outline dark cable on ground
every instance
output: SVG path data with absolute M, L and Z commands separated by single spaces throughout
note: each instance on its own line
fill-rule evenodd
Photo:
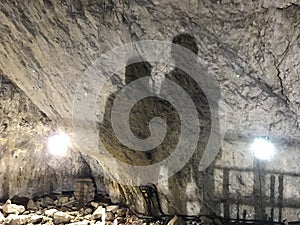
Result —
M 148 184 L 139 186 L 139 190 L 140 190 L 145 200 L 147 209 L 147 215 L 145 215 L 138 213 L 131 209 L 131 210 L 135 215 L 136 216 L 141 219 L 145 219 L 150 221 L 159 220 L 163 220 L 164 224 L 166 224 L 175 216 L 173 215 L 168 215 L 164 213 L 161 207 L 160 201 L 157 189 L 155 185 L 150 183 Z M 186 220 L 191 220 L 195 221 L 200 222 L 200 217 L 203 216 L 212 219 L 218 219 L 223 222 L 221 223 L 228 224 L 252 224 L 250 225 L 267 224 L 273 225 L 277 224 L 280 225 L 284 225 L 286 224 L 282 222 L 270 221 L 255 220 L 247 219 L 238 219 L 240 220 L 235 219 L 225 218 L 220 216 L 204 215 L 182 215 L 178 214 L 178 216 L 179 216 Z M 155 207 L 155 202 L 153 201 L 153 197 L 157 204 L 158 213 L 159 211 L 160 215 L 153 215 L 153 211 L 155 211 L 156 210 L 152 208 Z M 294 224 L 299 224 L 295 222 L 294 222 Z

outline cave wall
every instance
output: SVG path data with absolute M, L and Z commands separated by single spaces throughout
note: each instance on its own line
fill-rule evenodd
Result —
M 148 39 L 170 41 L 179 33 L 189 33 L 196 38 L 200 57 L 215 74 L 222 90 L 227 112 L 227 128 L 230 133 L 246 134 L 259 123 L 264 123 L 280 136 L 298 137 L 299 90 L 299 80 L 297 75 L 299 71 L 299 17 L 298 2 L 290 0 L 276 2 L 265 0 L 251 2 L 235 1 L 189 1 L 189 4 L 181 0 L 175 1 L 98 1 L 89 0 L 73 2 L 63 1 L 39 1 L 1 2 L 1 48 L 0 63 L 2 72 L 17 84 L 45 114 L 60 121 L 60 123 L 71 123 L 73 97 L 75 90 L 87 67 L 103 53 L 117 46 L 132 41 Z
M 25 94 L 9 80 L 1 75 L 0 102 L 0 122 L 1 126 L 0 141 L 0 199 L 6 200 L 15 196 L 32 198 L 55 192 L 72 191 L 75 178 L 92 177 L 90 168 L 76 148 L 70 146 L 68 154 L 68 157 L 54 156 L 50 154 L 47 148 L 47 141 L 49 137 L 60 130 L 58 125 L 38 109 Z
M 300 177 L 297 160 L 299 150 L 297 146 L 293 146 L 289 142 L 281 141 L 274 141 L 275 150 L 276 154 L 268 160 L 257 160 L 251 150 L 251 145 L 254 139 L 245 139 L 242 141 L 230 140 L 224 141 L 222 149 L 214 167 L 215 196 L 219 204 L 220 213 L 224 216 L 236 218 L 238 210 L 241 218 L 244 210 L 247 210 L 246 218 L 251 219 L 269 219 L 273 213 L 273 219 L 277 221 L 282 220 L 295 221 L 299 220 L 299 188 Z
M 220 85 L 227 115 L 226 140 L 234 140 L 235 147 L 231 148 L 227 141 L 222 147 L 223 155 L 232 148 L 230 155 L 243 145 L 237 141 L 241 138 L 250 138 L 257 135 L 269 135 L 279 141 L 283 139 L 295 146 L 294 140 L 299 140 L 299 67 L 299 39 L 300 35 L 299 24 L 300 19 L 299 1 L 290 0 L 284 1 L 196 1 L 126 1 L 102 0 L 62 1 L 40 0 L 38 1 L 18 1 L 10 2 L 4 1 L 0 3 L 0 70 L 19 87 L 42 112 L 62 127 L 71 128 L 73 100 L 75 89 L 87 67 L 103 53 L 119 45 L 133 41 L 147 39 L 170 41 L 179 33 L 189 33 L 196 39 L 200 58 L 215 75 Z M 223 202 L 215 201 L 214 190 L 224 186 L 214 183 L 214 165 L 204 174 L 198 173 L 197 167 L 201 153 L 200 147 L 199 154 L 177 175 L 158 185 L 162 194 L 163 208 L 168 213 L 197 213 L 202 210 L 221 212 Z M 107 182 L 108 191 L 114 200 L 134 205 L 136 209 L 145 212 L 143 200 L 137 188 L 123 186 L 115 183 Z M 102 168 L 101 159 L 96 160 L 85 156 L 95 176 L 105 172 L 120 180 L 125 174 L 115 174 L 112 167 Z M 100 96 L 100 102 L 105 103 L 111 92 L 124 86 L 125 80 L 124 75 L 112 83 L 112 87 Z M 24 148 L 23 154 L 28 154 L 32 148 L 43 155 L 44 144 L 36 140 Z M 9 152 L 16 148 L 10 147 L 6 138 L 3 139 L 4 152 Z M 22 187 L 15 188 L 15 192 L 25 193 L 28 185 L 26 181 Z M 6 192 L 13 190 L 13 185 L 8 189 L 7 182 L 3 182 L 5 191 L 4 196 L 13 195 Z M 42 126 L 41 138 L 51 130 L 48 125 Z M 110 144 L 112 152 L 117 152 L 119 146 L 113 140 Z M 15 133 L 13 129 L 27 129 L 25 125 L 12 128 L 12 138 Z M 233 158 L 225 158 L 220 161 L 230 164 Z M 236 176 L 230 173 L 228 182 L 232 183 Z M 43 173 L 53 174 L 42 165 Z M 70 159 L 64 159 L 70 163 L 64 164 L 76 167 Z M 297 151 L 297 147 L 290 147 L 287 151 Z M 249 183 L 253 182 L 251 172 L 249 172 Z M 142 156 L 142 163 L 150 161 Z M 281 167 L 294 171 L 285 164 Z M 51 181 L 40 181 L 47 186 Z M 69 172 L 71 178 L 78 172 Z M 210 184 L 207 188 L 203 188 L 206 181 Z M 129 159 L 134 160 L 135 155 L 130 155 Z M 114 139 L 108 134 L 108 140 Z M 9 160 L 2 160 L 6 165 Z M 156 160 L 163 156 L 158 154 Z M 17 185 L 17 174 L 14 179 Z M 252 190 L 251 184 L 247 191 Z M 34 132 L 35 128 L 27 132 Z M 252 159 L 249 167 L 251 171 Z M 40 176 L 38 171 L 35 176 Z

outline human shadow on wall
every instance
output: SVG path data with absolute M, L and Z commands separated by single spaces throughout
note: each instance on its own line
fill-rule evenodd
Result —
M 147 97 L 137 102 L 132 108 L 129 117 L 129 123 L 131 131 L 137 138 L 144 139 L 150 136 L 149 121 L 155 117 L 160 117 L 166 122 L 167 126 L 166 136 L 160 145 L 153 149 L 148 151 L 137 151 L 129 148 L 120 142 L 116 136 L 111 123 L 111 112 L 114 101 L 124 86 L 120 85 L 115 92 L 109 95 L 106 102 L 103 121 L 99 128 L 99 134 L 102 142 L 107 151 L 115 158 L 121 162 L 136 166 L 143 166 L 152 165 L 168 157 L 169 155 L 176 146 L 180 128 L 179 117 L 175 109 L 169 102 L 157 97 Z M 147 77 L 151 78 L 151 65 L 147 62 L 140 58 L 135 58 L 128 60 L 125 70 L 125 85 L 127 86 L 133 82 L 140 78 Z M 139 196 L 134 196 L 130 193 L 136 192 L 139 193 L 138 189 L 133 191 L 132 187 L 123 187 L 118 186 L 122 193 L 118 197 L 122 204 L 123 203 L 134 205 L 140 205 L 139 201 L 143 201 L 143 199 L 138 199 Z M 139 208 L 138 211 L 145 214 L 145 210 Z M 150 213 L 157 214 L 159 212 L 154 211 Z M 130 176 L 130 174 L 124 174 L 124 176 Z M 131 179 L 138 179 L 136 176 Z M 160 175 L 151 174 L 158 177 Z M 114 77 L 113 80 L 117 80 Z
M 192 79 L 189 75 L 177 68 L 176 68 L 168 74 L 165 74 L 165 78 L 177 83 L 190 96 L 196 107 L 201 128 L 200 135 L 196 150 L 193 156 L 185 167 L 168 181 L 169 185 L 169 194 L 160 193 L 165 202 L 165 207 L 169 213 L 185 214 L 200 211 L 201 207 L 201 213 L 213 212 L 215 207 L 208 203 L 213 197 L 213 174 L 210 168 L 203 172 L 199 172 L 198 167 L 201 158 L 207 144 L 210 133 L 211 121 L 209 104 L 205 95 L 195 80 Z M 117 90 L 108 97 L 106 103 L 103 121 L 100 125 L 100 138 L 106 149 L 111 155 L 120 161 L 132 165 L 145 166 L 154 164 L 167 158 L 175 149 L 179 140 L 181 127 L 178 113 L 175 107 L 167 101 L 158 97 L 147 97 L 139 101 L 132 107 L 129 118 L 129 123 L 132 133 L 140 139 L 144 139 L 150 136 L 149 121 L 155 117 L 159 117 L 165 121 L 167 125 L 167 131 L 164 139 L 160 145 L 153 149 L 147 152 L 137 151 L 130 149 L 121 143 L 116 136 L 112 127 L 111 120 L 111 116 L 112 106 L 116 97 L 124 86 L 119 86 Z M 125 71 L 125 86 L 142 77 L 151 77 L 151 68 L 150 64 L 142 59 L 129 59 Z M 199 52 L 195 38 L 187 34 L 180 34 L 173 39 L 173 44 L 178 44 L 190 50 L 196 54 Z M 187 191 L 192 184 L 195 189 Z M 125 196 L 126 201 L 130 201 L 129 196 Z
M 140 100 L 132 107 L 129 118 L 129 124 L 132 132 L 138 139 L 144 139 L 150 136 L 149 121 L 155 117 L 159 117 L 166 121 L 168 126 L 166 134 L 166 137 L 160 145 L 149 151 L 144 152 L 130 149 L 119 141 L 114 132 L 111 121 L 111 116 L 112 106 L 115 100 L 123 86 L 119 86 L 117 91 L 116 91 L 109 96 L 106 103 L 103 121 L 100 127 L 100 137 L 105 147 L 113 157 L 121 161 L 132 165 L 145 166 L 158 162 L 167 157 L 171 151 L 166 150 L 175 148 L 177 142 L 176 142 L 180 127 L 179 122 L 179 118 L 173 106 L 168 102 L 160 98 L 151 96 Z M 138 60 L 137 58 L 128 60 L 125 70 L 125 84 L 126 86 L 140 78 L 147 77 L 151 78 L 151 65 L 140 58 Z
M 100 124 L 100 131 L 99 135 L 102 142 L 107 151 L 115 158 L 120 161 L 126 163 L 133 165 L 142 165 L 147 164 L 147 155 L 142 152 L 138 152 L 133 150 L 122 144 L 116 136 L 112 126 L 111 117 L 112 107 L 115 99 L 123 87 L 124 86 L 120 85 L 115 92 L 111 93 L 107 99 L 105 107 L 104 115 L 102 124 Z M 125 69 L 125 86 L 136 80 L 143 77 L 150 76 L 151 74 L 151 67 L 149 63 L 142 61 L 143 62 L 132 63 L 135 59 L 128 60 L 127 65 Z M 112 80 L 116 78 L 117 74 L 112 77 Z M 142 136 L 142 134 L 139 135 Z
M 172 208 L 170 203 L 169 213 L 200 214 L 216 214 L 216 208 L 212 200 L 214 197 L 214 191 L 213 168 L 212 164 L 206 171 L 200 172 L 198 168 L 200 161 L 207 145 L 211 130 L 211 115 L 209 103 L 203 91 L 196 81 L 188 74 L 176 67 L 177 62 L 175 58 L 175 68 L 165 76 L 165 78 L 175 82 L 190 96 L 197 110 L 199 122 L 200 122 L 200 135 L 198 140 L 197 147 L 192 157 L 185 167 L 173 177 L 169 179 L 169 186 L 172 187 L 181 186 L 186 188 L 186 192 L 179 191 L 179 193 L 172 193 L 178 198 L 173 200 L 178 204 Z M 172 43 L 179 45 L 193 52 L 197 58 L 198 48 L 196 38 L 189 34 L 183 33 L 173 37 Z M 180 201 L 181 205 L 177 203 Z

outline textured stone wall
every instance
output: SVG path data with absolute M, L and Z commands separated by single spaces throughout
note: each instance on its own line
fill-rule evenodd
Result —
M 244 144 L 239 141 L 261 135 L 271 136 L 274 141 L 282 143 L 281 148 L 288 152 L 287 157 L 295 158 L 299 137 L 299 84 L 299 54 L 300 20 L 299 1 L 295 0 L 226 1 L 194 0 L 184 1 L 180 0 L 164 1 L 121 1 L 109 0 L 97 1 L 91 0 L 73 1 L 55 0 L 23 1 L 1 1 L 0 6 L 0 70 L 20 88 L 40 110 L 63 127 L 70 127 L 75 89 L 87 67 L 103 53 L 115 47 L 132 41 L 148 39 L 170 41 L 179 34 L 187 33 L 195 37 L 200 59 L 215 74 L 222 91 L 222 98 L 227 114 L 226 141 L 222 148 L 223 156 L 230 155 L 241 149 Z M 224 198 L 221 203 L 213 190 L 221 190 L 226 199 L 235 193 L 237 188 L 227 190 L 225 186 L 236 182 L 234 173 L 247 173 L 245 180 L 239 183 L 247 183 L 245 196 L 252 192 L 256 174 L 251 173 L 252 158 L 245 160 L 250 163 L 245 172 L 234 172 L 241 170 L 245 164 L 236 164 L 233 157 L 223 157 L 218 165 L 220 171 L 214 169 L 214 165 L 202 174 L 198 172 L 197 167 L 206 139 L 202 137 L 203 143 L 198 146 L 198 153 L 178 174 L 159 186 L 165 211 L 171 213 L 182 213 L 215 212 L 229 215 L 234 208 L 230 208 Z M 110 194 L 115 200 L 134 205 L 137 210 L 144 211 L 142 199 L 137 189 L 107 182 Z M 120 145 L 109 132 L 103 135 L 109 150 L 125 162 L 138 163 L 150 163 L 163 157 L 165 153 L 154 154 L 150 161 L 147 155 L 120 154 Z M 298 192 L 291 184 L 298 167 L 279 163 L 280 172 L 269 172 L 275 175 L 275 186 L 279 183 L 278 176 L 284 174 L 284 190 L 290 188 L 289 196 Z M 121 73 L 121 78 L 111 81 L 111 87 L 99 96 L 99 101 L 105 105 L 110 94 L 124 86 L 126 76 Z M 95 174 L 101 173 L 102 166 L 101 158 L 97 160 L 85 156 Z M 120 179 L 127 174 L 114 174 L 113 168 L 103 166 L 103 172 Z M 214 183 L 215 175 L 224 172 L 223 164 L 235 167 L 225 170 L 225 175 L 220 176 L 220 184 Z M 24 154 L 28 154 L 30 149 L 43 149 L 42 144 L 37 148 L 38 141 L 34 141 L 33 146 L 28 145 Z M 133 129 L 145 129 L 144 125 L 133 121 Z M 25 190 L 26 185 L 14 190 Z M 100 116 L 105 117 L 105 111 L 101 111 Z M 6 138 L 2 146 L 8 146 Z M 17 129 L 25 129 L 26 124 Z M 158 110 L 166 107 L 161 105 Z M 146 118 L 141 118 L 144 124 Z M 288 203 L 285 208 L 291 207 Z
M 44 1 L 1 2 L 1 70 L 17 84 L 46 115 L 65 121 L 71 121 L 73 95 L 76 87 L 86 68 L 103 53 L 121 44 L 136 40 L 151 39 L 170 41 L 180 33 L 189 33 L 196 38 L 199 50 L 199 56 L 215 74 L 220 83 L 227 108 L 228 129 L 235 134 L 249 135 L 251 128 L 258 129 L 257 123 L 264 123 L 264 128 L 273 130 L 276 136 L 299 137 L 297 126 L 298 122 L 299 103 L 297 99 L 299 95 L 298 63 L 299 53 L 299 18 L 298 1 L 280 1 L 276 2 L 264 0 L 252 2 L 236 1 L 193 1 L 185 2 L 180 0 L 176 1 L 79 1 L 75 3 L 67 1 Z
M 0 87 L 0 123 L 1 127 L 0 140 L 0 199 L 4 199 L 11 198 L 15 196 L 32 198 L 30 197 L 40 196 L 54 192 L 68 191 L 72 191 L 74 180 L 79 177 L 91 177 L 91 171 L 88 164 L 84 161 L 80 153 L 74 149 L 71 145 L 67 156 L 63 157 L 51 155 L 47 148 L 47 141 L 49 136 L 60 130 L 55 122 L 48 119 L 46 115 L 39 110 L 24 93 L 5 77 L 1 76 Z
M 236 218 L 239 207 L 239 214 L 241 219 L 244 210 L 247 210 L 247 219 L 256 218 L 258 219 L 271 217 L 273 207 L 273 216 L 274 220 L 281 220 L 285 219 L 295 221 L 299 220 L 299 189 L 300 175 L 298 165 L 298 148 L 282 142 L 274 142 L 276 154 L 269 160 L 259 160 L 255 158 L 250 147 L 253 141 L 252 139 L 241 141 L 228 140 L 223 143 L 222 150 L 213 170 L 214 171 L 215 191 L 215 195 L 218 200 L 221 214 L 228 217 Z

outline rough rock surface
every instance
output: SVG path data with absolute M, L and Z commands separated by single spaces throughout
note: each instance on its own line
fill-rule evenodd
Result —
M 79 177 L 91 177 L 90 168 L 75 149 L 70 149 L 70 157 L 57 157 L 50 154 L 47 148 L 47 139 L 59 129 L 56 124 L 48 119 L 31 101 L 23 92 L 3 76 L 1 80 L 0 97 L 0 123 L 1 127 L 0 140 L 0 180 L 0 199 L 4 199 L 11 198 L 15 196 L 24 197 L 42 196 L 47 193 L 65 191 L 72 191 L 75 179 Z
M 181 1 L 146 2 L 134 1 L 129 2 L 103 1 L 98 3 L 91 1 L 80 1 L 75 4 L 62 1 L 36 1 L 25 4 L 21 2 L 1 2 L 1 10 L 1 70 L 21 88 L 42 111 L 52 118 L 66 120 L 71 120 L 73 95 L 77 84 L 85 69 L 102 53 L 114 47 L 130 41 L 145 39 L 154 39 L 171 41 L 173 37 L 182 32 L 190 33 L 196 37 L 199 47 L 199 55 L 216 74 L 222 88 L 228 111 L 228 128 L 238 134 L 244 134 L 259 123 L 263 123 L 278 136 L 299 136 L 297 130 L 299 103 L 297 99 L 299 95 L 299 83 L 297 74 L 299 53 L 298 40 L 299 33 L 298 24 L 299 18 L 298 1 L 281 1 L 277 3 L 265 0 L 253 2 L 225 1 L 190 1 L 190 5 Z M 161 29 L 163 19 L 165 29 Z M 277 107 L 272 110 L 273 104 Z
M 58 205 L 53 206 L 44 208 L 45 207 L 39 207 L 36 211 L 29 210 L 24 212 L 19 215 L 14 213 L 6 214 L 6 212 L 4 217 L 0 209 L 0 223 L 4 225 L 12 225 L 35 224 L 43 224 L 52 225 L 57 224 L 80 225 L 85 225 L 104 224 L 102 220 L 102 213 L 105 213 L 105 224 L 114 224 L 113 220 L 114 221 L 118 221 L 118 224 L 124 224 L 128 225 L 135 224 L 141 224 L 158 225 L 163 224 L 163 219 L 155 218 L 150 220 L 139 218 L 132 213 L 128 208 L 124 208 L 120 207 L 120 210 L 127 213 L 121 215 L 116 212 L 108 211 L 105 212 L 101 209 L 105 209 L 111 206 L 116 206 L 114 205 L 107 205 L 103 202 L 96 202 L 101 208 L 100 217 L 95 218 L 91 215 L 99 214 L 97 213 L 98 207 L 97 209 L 88 204 L 86 205 L 78 204 L 79 202 L 71 204 L 66 207 L 62 207 Z M 56 196 L 59 198 L 62 196 Z M 20 207 L 24 207 L 19 205 L 18 205 Z
M 205 174 L 198 173 L 197 167 L 205 143 L 205 131 L 198 153 L 181 172 L 159 187 L 162 197 L 163 211 L 171 212 L 198 214 L 202 209 L 233 216 L 238 211 L 240 195 L 249 217 L 253 217 L 253 209 L 247 209 L 249 205 L 254 207 L 258 218 L 262 218 L 263 208 L 269 209 L 264 200 L 272 197 L 280 218 L 284 217 L 297 218 L 297 214 L 292 210 L 300 207 L 292 199 L 299 196 L 292 184 L 299 181 L 299 167 L 293 163 L 287 163 L 298 155 L 299 131 L 300 84 L 299 77 L 300 65 L 299 26 L 300 20 L 299 1 L 295 0 L 225 1 L 196 0 L 184 1 L 180 0 L 150 1 L 117 1 L 113 0 L 93 1 L 61 1 L 42 0 L 26 2 L 22 1 L 0 2 L 0 71 L 17 85 L 44 114 L 28 119 L 36 124 L 51 123 L 45 119 L 45 115 L 63 126 L 67 129 L 72 119 L 73 94 L 86 68 L 104 52 L 127 42 L 146 39 L 170 41 L 180 33 L 188 33 L 196 38 L 198 49 L 198 55 L 211 71 L 215 73 L 222 91 L 222 98 L 227 114 L 227 128 L 226 139 L 216 166 L 208 169 Z M 46 179 L 56 176 L 51 168 L 36 164 L 44 164 L 41 143 L 26 136 L 25 140 L 32 140 L 29 144 L 22 138 L 15 136 L 15 129 L 28 129 L 26 119 L 22 119 L 17 112 L 12 112 L 12 116 L 2 120 L 3 131 L 1 141 L 5 159 L 0 160 L 1 168 L 0 174 L 5 182 L 0 189 L 0 195 L 7 197 L 13 193 L 24 194 L 33 187 L 45 191 L 52 180 Z M 263 177 L 256 169 L 257 163 L 248 153 L 250 139 L 259 135 L 270 136 L 277 144 L 281 155 L 271 164 L 263 165 Z M 147 154 L 124 154 L 119 151 L 122 146 L 109 133 L 104 138 L 112 153 L 122 161 L 141 165 L 161 160 L 169 151 L 153 155 L 150 160 Z M 134 205 L 138 209 L 145 210 L 145 204 L 137 188 L 107 182 L 107 186 L 111 195 L 115 200 Z M 121 178 L 127 174 L 115 174 L 112 168 L 101 166 L 101 160 L 86 158 L 95 174 L 103 169 L 105 173 Z M 125 78 L 121 73 L 120 79 L 113 80 L 109 90 L 99 97 L 99 101 L 106 102 L 109 95 L 123 86 Z M 17 110 L 15 105 L 8 107 L 8 104 L 19 104 L 22 96 L 5 91 L 8 103 L 3 102 L 3 110 Z M 21 166 L 11 172 L 6 164 L 21 162 L 20 158 L 33 160 L 25 165 L 34 165 L 42 170 L 27 170 Z M 51 130 L 52 125 L 36 125 L 39 136 L 38 140 Z M 143 130 L 148 121 L 148 117 L 142 118 L 143 124 L 133 121 L 133 130 Z M 271 176 L 276 174 L 276 200 L 269 190 L 274 185 Z M 29 151 L 37 151 L 36 159 L 19 155 L 33 153 Z M 168 111 L 164 111 L 165 104 L 158 105 L 158 110 L 165 112 L 165 118 Z M 219 177 L 220 185 L 213 182 L 214 177 Z M 215 193 L 219 190 L 221 197 L 215 200 Z M 72 173 L 65 173 L 65 178 L 74 177 Z M 170 136 L 172 144 L 176 133 Z M 240 193 L 241 187 L 245 187 L 245 193 Z M 263 197 L 254 194 L 263 192 Z M 286 185 L 281 186 L 283 177 Z M 139 135 L 145 137 L 148 131 Z M 136 115 L 142 115 L 138 109 Z M 28 174 L 32 174 L 32 178 L 28 179 Z M 259 186 L 265 190 L 259 192 Z M 73 167 L 73 160 L 68 166 Z M 257 205 L 257 198 L 262 201 Z M 268 181 L 262 182 L 261 177 Z M 9 134 L 9 127 L 13 127 Z
M 20 214 L 24 212 L 25 211 L 25 207 L 21 205 L 12 204 L 10 200 L 8 200 L 2 207 L 3 212 L 8 214 L 12 214 L 12 213 L 16 214 Z
M 70 222 L 71 218 L 69 214 L 59 211 L 55 213 L 54 213 L 53 217 L 54 221 L 55 224 L 59 224 L 63 223 L 64 224 Z

